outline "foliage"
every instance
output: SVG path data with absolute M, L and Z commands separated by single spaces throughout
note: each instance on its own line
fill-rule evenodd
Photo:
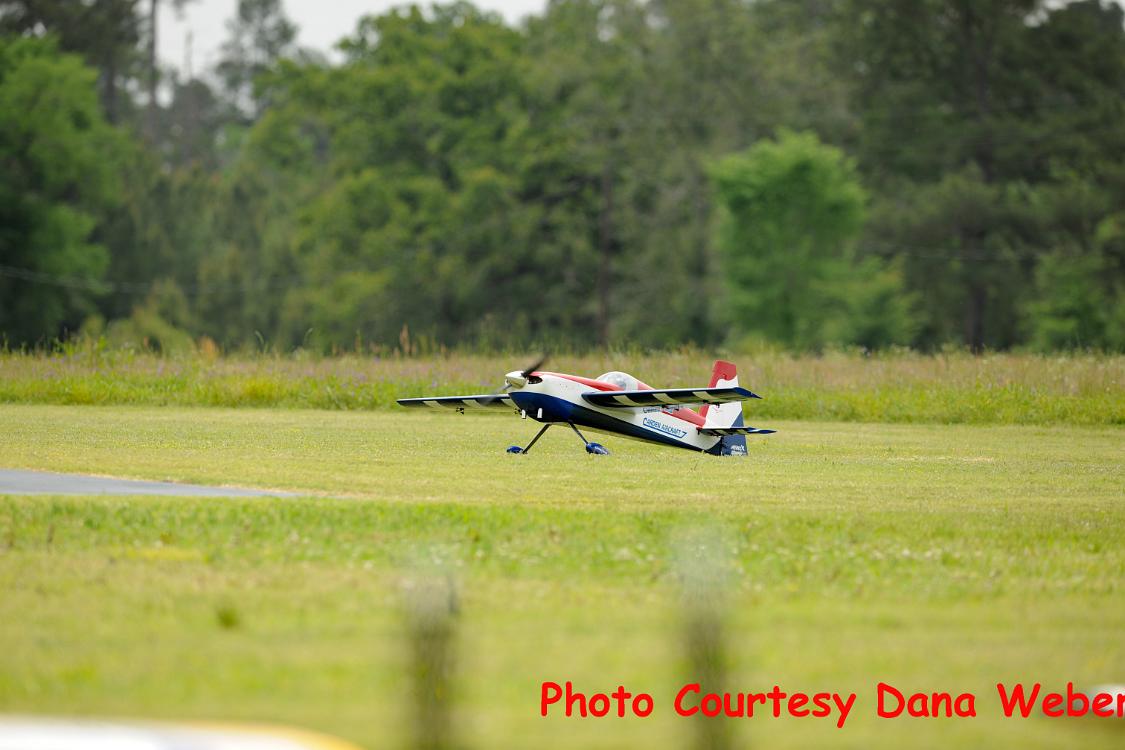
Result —
M 13 342 L 41 340 L 65 326 L 76 331 L 81 318 L 92 311 L 98 285 L 109 261 L 107 250 L 93 239 L 100 212 L 109 208 L 117 197 L 118 186 L 113 160 L 120 144 L 102 117 L 93 88 L 95 76 L 75 55 L 60 55 L 53 40 L 0 37 L 0 153 L 5 167 L 0 175 L 0 265 L 24 271 L 24 278 L 0 277 L 0 330 Z M 68 286 L 44 286 L 35 282 L 41 275 L 73 278 Z
M 1060 253 L 1099 256 L 1093 241 L 1096 226 L 1125 200 L 1119 165 L 1125 144 L 1119 123 L 1125 114 L 1125 13 L 1118 4 L 1089 0 L 1057 6 L 1035 0 L 923 0 L 856 0 L 843 4 L 844 14 L 860 22 L 842 25 L 838 51 L 853 79 L 855 110 L 862 120 L 855 151 L 876 197 L 874 215 L 864 241 L 884 257 L 902 257 L 908 286 L 921 295 L 923 318 L 915 343 L 929 348 L 958 339 L 974 349 L 1010 347 L 1024 340 L 1030 328 L 1024 317 L 1034 304 L 1038 263 Z M 1120 259 L 1103 266 L 1112 273 L 1122 274 Z M 1106 261 L 1092 256 L 1082 263 L 1100 266 Z M 1121 304 L 1111 288 L 1109 304 Z
M 191 327 L 191 315 L 185 295 L 173 281 L 165 280 L 155 284 L 145 301 L 133 309 L 129 317 L 113 321 L 105 332 L 105 339 L 111 346 L 173 355 L 194 352 L 194 342 L 185 329 Z
M 1106 270 L 1098 257 L 1080 254 L 1075 257 L 1060 253 L 1046 257 L 1039 264 L 1036 275 L 1037 300 L 1030 304 L 1030 319 L 1033 327 L 1031 345 L 1041 351 L 1068 349 L 1120 349 L 1125 347 L 1125 309 L 1112 301 L 1119 298 L 1123 290 L 1119 288 L 1107 291 L 1104 283 Z
M 100 245 L 108 257 L 59 250 L 55 261 L 9 254 L 0 282 L 22 306 L 0 319 L 0 332 L 15 346 L 64 338 L 91 312 L 111 321 L 132 318 L 157 286 L 177 286 L 190 309 L 183 332 L 234 349 L 261 346 L 339 351 L 367 342 L 391 348 L 405 335 L 427 347 L 705 346 L 750 339 L 802 350 L 834 346 L 997 349 L 1083 347 L 1122 351 L 1125 227 L 1125 10 L 1106 0 L 1049 3 L 1044 0 L 557 0 L 516 28 L 464 1 L 363 17 L 339 44 L 340 62 L 295 46 L 296 29 L 277 0 L 239 0 L 218 65 L 199 77 L 158 70 L 152 16 L 163 0 L 0 0 L 4 49 L 37 49 L 35 65 L 55 64 L 84 117 L 64 129 L 67 149 L 103 155 L 80 190 L 55 192 L 49 221 L 22 197 L 6 206 L 3 232 L 24 238 L 33 224 L 53 227 L 36 241 L 58 248 Z M 42 111 L 16 106 L 4 111 L 5 126 L 47 140 Z M 770 202 L 732 210 L 734 182 L 760 192 L 774 180 Z M 29 158 L 19 140 L 2 143 L 4 162 Z M 103 119 L 119 126 L 109 147 Z M 96 90 L 103 116 L 87 111 Z M 98 72 L 81 72 L 75 54 Z
M 56 36 L 62 51 L 81 55 L 89 65 L 97 68 L 100 98 L 106 118 L 113 124 L 124 120 L 135 111 L 131 101 L 123 94 L 129 80 L 137 74 L 143 21 L 139 0 L 101 0 L 77 2 L 73 0 L 0 0 L 0 32 L 37 36 L 45 31 Z
M 730 292 L 731 319 L 736 331 L 755 333 L 772 341 L 802 348 L 819 348 L 829 344 L 855 343 L 874 348 L 909 342 L 911 321 L 908 301 L 903 296 L 898 275 L 874 257 L 856 258 L 853 244 L 863 225 L 866 195 L 858 182 L 853 164 L 838 149 L 822 145 L 814 135 L 782 131 L 776 141 L 761 141 L 743 154 L 729 156 L 717 163 L 713 171 L 719 198 L 725 209 L 721 240 Z

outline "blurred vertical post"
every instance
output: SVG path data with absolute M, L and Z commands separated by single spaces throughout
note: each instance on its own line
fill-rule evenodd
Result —
M 418 577 L 408 583 L 406 589 L 407 622 L 411 653 L 410 671 L 413 693 L 413 737 L 411 747 L 415 750 L 452 750 L 454 733 L 452 715 L 452 681 L 455 665 L 454 645 L 457 615 L 459 610 L 455 585 L 451 577 Z
M 677 559 L 682 613 L 682 635 L 688 668 L 687 681 L 700 683 L 702 693 L 724 693 L 728 687 L 728 659 L 725 641 L 724 617 L 725 609 L 724 584 L 726 577 L 723 549 L 723 534 L 716 528 L 702 528 L 688 531 L 679 542 Z M 700 712 L 691 718 L 693 729 L 691 747 L 695 750 L 728 750 L 734 746 L 730 729 L 730 722 L 723 714 L 709 719 Z

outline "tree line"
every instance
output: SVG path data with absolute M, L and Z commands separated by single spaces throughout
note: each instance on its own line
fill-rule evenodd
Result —
M 0 0 L 0 332 L 8 346 L 33 346 L 79 334 L 166 350 L 191 347 L 204 337 L 227 349 L 255 346 L 323 351 L 403 347 L 774 345 L 813 351 L 832 346 L 1055 350 L 1073 348 L 1125 350 L 1125 23 L 1121 6 L 1106 0 L 1049 3 L 1038 0 L 555 0 L 516 27 L 463 1 L 363 17 L 331 57 L 301 48 L 281 0 L 238 0 L 217 65 L 194 76 L 158 65 L 158 8 L 192 0 Z

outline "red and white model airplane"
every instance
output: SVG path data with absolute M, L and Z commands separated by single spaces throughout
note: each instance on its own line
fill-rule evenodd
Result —
M 512 446 L 507 449 L 509 453 L 526 453 L 552 425 L 567 425 L 582 439 L 588 453 L 605 455 L 609 452 L 601 445 L 587 440 L 579 428 L 717 455 L 747 455 L 746 434 L 772 434 L 774 430 L 744 426 L 741 402 L 761 397 L 738 385 L 736 365 L 720 360 L 715 362 L 709 387 L 656 389 L 623 372 L 608 372 L 594 379 L 573 375 L 537 370 L 544 362 L 540 360 L 526 370 L 507 373 L 503 390 L 499 394 L 398 399 L 399 404 L 408 407 L 428 407 L 453 410 L 460 413 L 473 409 L 503 408 L 543 423 L 543 427 L 525 447 Z M 691 405 L 702 405 L 698 412 Z

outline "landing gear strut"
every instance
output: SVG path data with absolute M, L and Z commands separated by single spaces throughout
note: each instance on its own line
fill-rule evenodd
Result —
M 544 425 L 540 431 L 536 435 L 527 446 L 522 448 L 514 445 L 506 449 L 506 452 L 514 454 L 526 454 L 532 447 L 552 425 L 549 423 Z
M 573 423 L 567 423 L 583 442 L 585 446 L 587 453 L 595 455 L 609 455 L 609 451 L 605 447 L 598 443 L 591 442 L 586 439 Z M 514 445 L 507 448 L 506 452 L 513 454 L 525 454 L 530 451 L 533 446 L 553 424 L 549 423 L 544 425 L 526 447 L 522 447 Z
M 573 423 L 567 423 L 584 443 L 587 453 L 597 455 L 609 455 L 609 451 L 603 446 L 601 444 L 588 441 L 586 439 Z

